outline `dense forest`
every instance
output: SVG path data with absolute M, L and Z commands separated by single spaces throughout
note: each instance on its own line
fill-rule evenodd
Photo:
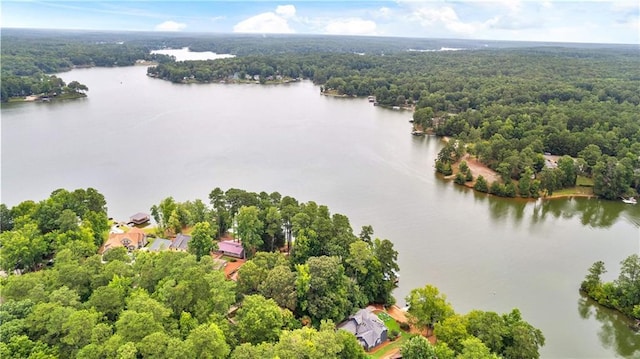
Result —
M 606 273 L 605 263 L 601 261 L 596 262 L 590 267 L 587 275 L 581 285 L 581 290 L 598 303 L 606 307 L 615 309 L 636 320 L 640 320 L 640 257 L 637 253 L 626 258 L 620 263 L 621 267 L 619 275 L 615 281 L 609 282 L 603 282 L 601 276 Z
M 132 250 L 120 246 L 99 252 L 111 225 L 104 198 L 97 190 L 89 188 L 72 191 L 57 190 L 41 202 L 25 201 L 11 208 L 1 204 L 0 266 L 6 271 L 1 280 L 0 333 L 0 356 L 18 358 L 245 358 L 268 357 L 291 358 L 365 358 L 366 354 L 352 333 L 334 329 L 336 324 L 370 303 L 391 304 L 394 300 L 391 293 L 397 281 L 397 254 L 390 240 L 374 238 L 372 226 L 364 226 L 358 236 L 354 233 L 346 216 L 331 213 L 327 207 L 313 202 L 302 203 L 291 197 L 276 193 L 255 193 L 237 189 L 211 191 L 208 204 L 200 200 L 177 202 L 169 196 L 150 209 L 158 225 L 148 232 L 152 243 L 155 236 L 171 237 L 186 231 L 193 237 L 186 252 Z M 502 315 L 493 312 L 473 311 L 466 315 L 458 315 L 437 288 L 428 285 L 412 291 L 406 300 L 409 305 L 408 322 L 397 323 L 403 331 L 392 334 L 408 336 L 402 349 L 407 358 L 539 358 L 538 349 L 545 343 L 542 333 L 523 320 L 518 310 Z M 210 254 L 217 249 L 218 238 L 240 238 L 249 258 L 238 271 L 237 281 L 228 279 Z M 408 331 L 411 326 L 434 333 L 439 338 L 436 346 Z

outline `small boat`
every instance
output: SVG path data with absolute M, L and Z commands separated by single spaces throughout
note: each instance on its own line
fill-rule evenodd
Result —
M 373 96 L 368 96 L 368 101 L 372 103 L 376 102 L 375 101 L 375 97 Z
M 627 204 L 637 204 L 637 200 L 633 197 L 628 197 L 630 198 L 623 198 L 622 201 Z
M 412 135 L 417 136 L 423 136 L 425 133 L 422 131 L 415 130 L 411 132 Z

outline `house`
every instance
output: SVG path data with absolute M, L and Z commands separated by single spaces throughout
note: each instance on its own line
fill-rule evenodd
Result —
M 241 243 L 230 240 L 220 241 L 218 244 L 219 252 L 222 252 L 222 254 L 237 258 L 245 258 L 245 254 L 244 249 Z
M 150 215 L 145 213 L 138 213 L 130 217 L 130 223 L 132 223 L 136 225 L 138 225 L 146 223 L 150 221 Z
M 126 247 L 130 251 L 142 248 L 147 244 L 147 238 L 145 233 L 141 229 L 133 228 L 125 233 L 110 233 L 109 237 L 103 246 L 102 253 L 112 248 L 121 247 Z
M 172 241 L 167 239 L 157 238 L 156 238 L 148 248 L 148 251 L 155 252 L 165 251 L 169 249 L 172 243 Z
M 361 309 L 355 314 L 351 316 L 345 321 L 341 323 L 337 326 L 337 329 L 342 329 L 354 334 L 366 351 L 370 351 L 377 346 L 387 341 L 388 329 L 381 320 L 374 313 L 367 309 Z
M 188 247 L 188 244 L 191 239 L 191 236 L 180 233 L 181 234 L 178 234 L 169 247 L 170 250 L 177 251 L 187 251 Z

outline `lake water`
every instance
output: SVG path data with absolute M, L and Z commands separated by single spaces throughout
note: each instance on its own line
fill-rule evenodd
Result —
M 631 331 L 621 316 L 593 305 L 580 296 L 579 285 L 593 261 L 604 260 L 609 271 L 607 281 L 616 277 L 621 259 L 640 250 L 640 206 L 594 200 L 575 199 L 531 202 L 496 198 L 470 191 L 443 180 L 433 173 L 434 158 L 443 143 L 436 137 L 417 138 L 410 135 L 410 113 L 374 107 L 367 100 L 326 97 L 310 82 L 275 85 L 174 84 L 145 76 L 146 68 L 141 67 L 80 69 L 59 75 L 66 81 L 77 80 L 89 87 L 89 98 L 65 102 L 12 104 L 2 107 L 2 201 L 11 206 L 28 199 L 42 200 L 57 188 L 96 188 L 107 197 L 110 216 L 124 220 L 134 213 L 145 211 L 168 195 L 179 201 L 206 198 L 213 188 L 240 188 L 252 191 L 277 191 L 304 201 L 313 200 L 349 217 L 357 233 L 361 225 L 372 224 L 376 236 L 392 240 L 398 250 L 401 280 L 395 294 L 401 307 L 409 290 L 430 283 L 445 292 L 459 314 L 475 308 L 503 312 L 519 307 L 525 319 L 542 330 L 547 339 L 541 353 L 544 358 L 591 358 L 640 357 L 640 336 Z
M 155 50 L 151 51 L 151 54 L 160 54 L 174 56 L 176 61 L 195 60 L 201 60 L 218 59 L 235 57 L 234 55 L 228 54 L 219 54 L 212 52 L 208 51 L 204 52 L 194 52 L 190 51 L 188 47 L 180 49 L 169 49 Z

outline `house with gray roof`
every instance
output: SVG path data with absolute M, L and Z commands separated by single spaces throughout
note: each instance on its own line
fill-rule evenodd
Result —
M 164 251 L 169 250 L 172 243 L 172 241 L 167 239 L 157 238 L 153 240 L 152 244 L 148 247 L 148 251 L 155 252 Z
M 362 309 L 337 326 L 337 329 L 342 329 L 353 333 L 366 351 L 370 351 L 377 346 L 387 341 L 388 329 L 380 318 L 368 309 Z
M 188 244 L 191 239 L 191 236 L 180 233 L 176 237 L 171 244 L 169 248 L 170 250 L 179 251 L 187 251 L 188 248 Z

